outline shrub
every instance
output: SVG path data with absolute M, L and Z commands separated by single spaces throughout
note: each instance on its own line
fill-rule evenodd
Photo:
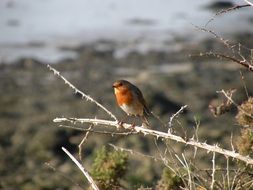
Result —
M 182 189 L 183 186 L 184 188 L 184 184 L 181 178 L 177 175 L 172 172 L 169 168 L 164 168 L 162 176 L 158 183 L 156 187 L 156 190 L 177 190 Z
M 127 169 L 128 161 L 128 157 L 127 153 L 119 151 L 109 151 L 104 147 L 103 147 L 97 151 L 95 157 L 94 164 L 93 162 L 91 174 L 92 176 L 98 183 L 99 188 L 104 190 L 119 189 L 120 185 L 120 180 L 125 174 Z

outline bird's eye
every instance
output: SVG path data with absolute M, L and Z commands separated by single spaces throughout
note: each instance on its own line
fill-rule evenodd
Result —
M 118 86 L 122 86 L 124 84 L 120 83 L 119 82 Z

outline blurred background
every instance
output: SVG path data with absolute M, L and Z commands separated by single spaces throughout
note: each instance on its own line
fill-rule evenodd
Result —
M 77 147 L 83 136 L 84 132 L 58 127 L 52 120 L 56 117 L 93 117 L 109 119 L 107 115 L 91 103 L 83 100 L 75 94 L 46 68 L 46 64 L 52 64 L 64 76 L 81 90 L 90 95 L 120 118 L 125 115 L 116 105 L 112 88 L 113 81 L 120 79 L 127 79 L 141 88 L 150 107 L 164 122 L 183 105 L 188 105 L 187 111 L 178 118 L 177 125 L 185 127 L 187 132 L 192 133 L 197 119 L 201 123 L 199 131 L 200 139 L 209 143 L 219 143 L 226 148 L 230 147 L 231 132 L 236 137 L 239 133 L 239 127 L 235 120 L 236 109 L 215 119 L 208 108 L 210 102 L 223 97 L 217 94 L 216 90 L 236 88 L 235 101 L 241 104 L 247 97 L 244 81 L 249 95 L 253 95 L 252 73 L 232 62 L 208 57 L 193 56 L 203 52 L 213 51 L 223 53 L 231 53 L 223 43 L 208 32 L 204 32 L 194 26 L 203 27 L 219 10 L 237 5 L 245 4 L 243 0 L 234 1 L 192 0 L 141 0 L 137 1 L 131 0 L 90 0 L 0 0 L 0 7 L 0 156 L 0 187 L 4 189 L 81 189 L 75 183 L 84 184 L 82 176 L 62 152 L 61 147 L 65 145 L 74 155 L 78 152 Z M 243 47 L 239 50 L 246 58 L 250 58 L 253 41 L 253 8 L 248 7 L 217 16 L 206 28 L 235 44 L 241 43 Z M 96 150 L 111 143 L 127 148 L 153 155 L 159 155 L 152 138 L 134 135 L 126 136 L 113 136 L 101 134 L 91 134 L 84 146 L 84 164 L 89 171 Z M 141 185 L 154 186 L 162 171 L 163 164 L 131 154 L 124 184 L 125 189 L 136 189 Z M 175 149 L 187 151 L 186 147 L 175 144 Z M 205 153 L 198 156 L 205 166 Z M 59 171 L 52 170 L 44 162 L 48 162 Z M 158 130 L 168 130 L 154 124 Z
M 102 2 L 98 0 L 92 1 L 81 0 L 73 2 L 66 0 L 23 0 L 19 1 L 3 0 L 0 3 L 1 12 L 0 25 L 1 29 L 0 34 L 1 61 L 6 62 L 11 62 L 24 57 L 30 57 L 51 63 L 55 63 L 68 58 L 77 58 L 77 53 L 72 49 L 85 44 L 92 43 L 103 40 L 109 40 L 115 42 L 118 46 L 116 52 L 121 56 L 132 50 L 137 50 L 143 52 L 153 49 L 160 50 L 172 50 L 176 48 L 172 42 L 177 38 L 182 38 L 188 41 L 196 42 L 196 40 L 201 38 L 204 34 L 196 30 L 191 24 L 202 26 L 214 15 L 216 9 L 228 7 L 234 3 L 243 4 L 245 1 L 222 1 L 220 4 L 214 1 L 205 1 L 197 0 L 189 2 L 187 1 L 167 1 L 161 0 L 157 2 L 153 1 L 121 1 L 107 0 Z M 249 7 L 242 11 L 235 11 L 216 20 L 210 26 L 220 35 L 252 31 L 252 13 Z

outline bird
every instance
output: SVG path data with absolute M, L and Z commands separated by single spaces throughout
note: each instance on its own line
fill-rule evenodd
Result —
M 126 80 L 118 80 L 113 83 L 114 92 L 116 99 L 117 103 L 122 110 L 128 115 L 126 116 L 132 116 L 139 117 L 141 118 L 143 123 L 142 124 L 143 126 L 148 127 L 150 126 L 148 121 L 146 117 L 150 115 L 151 115 L 151 111 L 149 109 L 141 91 L 138 87 Z M 134 123 L 132 126 L 134 127 Z

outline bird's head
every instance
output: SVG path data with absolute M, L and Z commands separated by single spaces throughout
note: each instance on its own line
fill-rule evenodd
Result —
M 129 89 L 131 85 L 131 83 L 125 80 L 117 80 L 119 81 L 114 82 L 112 86 L 114 88 L 114 92 L 116 93 L 123 92 L 127 90 L 129 90 Z

